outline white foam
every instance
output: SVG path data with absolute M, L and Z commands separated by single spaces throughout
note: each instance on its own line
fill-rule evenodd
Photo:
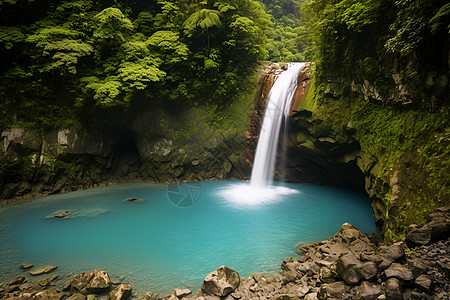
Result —
M 298 192 L 300 191 L 281 186 L 258 186 L 252 185 L 248 183 L 239 183 L 237 184 L 230 185 L 218 191 L 217 195 L 225 199 L 229 203 L 237 207 L 247 208 L 252 206 L 255 207 L 269 204 L 277 202 L 283 200 L 283 196 L 300 193 Z

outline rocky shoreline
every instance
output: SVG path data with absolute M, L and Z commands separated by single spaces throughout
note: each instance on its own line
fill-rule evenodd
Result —
M 144 295 L 133 294 L 131 283 L 113 282 L 106 271 L 95 270 L 78 274 L 65 283 L 54 273 L 58 266 L 52 266 L 36 269 L 31 265 L 20 265 L 27 276 L 19 276 L 6 283 L 0 283 L 0 299 L 40 299 L 57 300 L 62 299 L 79 300 L 108 299 L 177 300 L 181 299 L 210 300 L 238 300 L 253 299 L 257 300 L 274 299 L 280 300 L 351 299 L 405 299 L 450 299 L 450 206 L 433 210 L 426 224 L 421 226 L 411 226 L 407 238 L 388 245 L 382 243 L 377 235 L 364 233 L 346 222 L 335 235 L 327 240 L 303 246 L 298 249 L 303 255 L 300 259 L 286 258 L 281 265 L 281 273 L 267 277 L 260 273 L 254 273 L 245 278 L 226 266 L 222 266 L 206 276 L 201 288 L 193 293 L 187 289 L 174 289 L 170 295 L 160 295 L 150 292 Z

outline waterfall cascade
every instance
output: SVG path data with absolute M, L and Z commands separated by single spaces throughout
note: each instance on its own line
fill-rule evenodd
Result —
M 269 92 L 267 104 L 262 126 L 259 137 L 251 176 L 251 185 L 260 187 L 271 186 L 275 166 L 277 149 L 282 121 L 289 115 L 291 108 L 291 102 L 297 88 L 299 72 L 304 67 L 305 63 L 291 63 L 286 71 L 282 72 Z
M 218 195 L 239 207 L 237 208 L 266 204 L 273 201 L 279 200 L 281 195 L 287 195 L 299 192 L 282 186 L 272 186 L 272 182 L 276 159 L 276 155 L 282 121 L 289 115 L 291 108 L 291 102 L 297 88 L 299 73 L 306 63 L 290 63 L 287 70 L 281 73 L 278 77 L 270 91 L 268 97 L 265 114 L 259 137 L 253 166 L 252 171 L 250 184 L 235 184 L 219 191 Z

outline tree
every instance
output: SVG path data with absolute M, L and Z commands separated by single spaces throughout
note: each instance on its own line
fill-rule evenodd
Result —
M 199 26 L 203 32 L 206 29 L 208 48 L 210 48 L 210 39 L 209 28 L 215 27 L 220 27 L 222 24 L 220 20 L 220 12 L 216 10 L 204 8 L 196 11 L 190 15 L 190 16 L 184 23 L 185 32 L 188 36 L 192 36 L 193 33 Z

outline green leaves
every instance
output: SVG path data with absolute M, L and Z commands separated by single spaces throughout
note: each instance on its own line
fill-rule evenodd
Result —
M 131 22 L 119 9 L 110 7 L 105 9 L 99 13 L 93 18 L 96 23 L 96 28 L 94 32 L 94 37 L 102 41 L 106 42 L 110 42 L 114 44 L 120 44 L 126 41 L 125 37 L 133 30 L 133 26 Z
M 165 63 L 173 64 L 178 63 L 187 59 L 188 58 L 189 50 L 186 44 L 182 43 L 180 40 L 179 33 L 174 32 L 170 31 L 158 31 L 151 36 L 147 41 L 147 44 L 158 52 L 163 59 Z
M 18 27 L 13 26 L 9 27 L 5 26 L 0 26 L 0 43 L 4 45 L 3 46 L 5 49 L 10 50 L 14 47 L 14 44 L 22 42 L 25 40 L 25 36 L 22 30 Z
M 27 37 L 26 41 L 35 45 L 36 47 L 41 49 L 40 55 L 45 59 L 44 64 L 40 69 L 43 72 L 59 71 L 60 75 L 71 74 L 76 74 L 77 72 L 76 66 L 77 66 L 79 58 L 87 56 L 93 53 L 94 48 L 89 44 L 82 41 L 84 34 L 80 32 L 61 27 L 53 27 L 40 29 L 34 34 Z
M 200 9 L 191 14 L 189 18 L 185 21 L 183 25 L 185 29 L 185 31 L 188 35 L 192 35 L 194 30 L 199 27 L 203 30 L 207 30 L 213 26 L 220 27 L 222 24 L 220 20 L 220 12 L 216 10 L 210 9 Z

